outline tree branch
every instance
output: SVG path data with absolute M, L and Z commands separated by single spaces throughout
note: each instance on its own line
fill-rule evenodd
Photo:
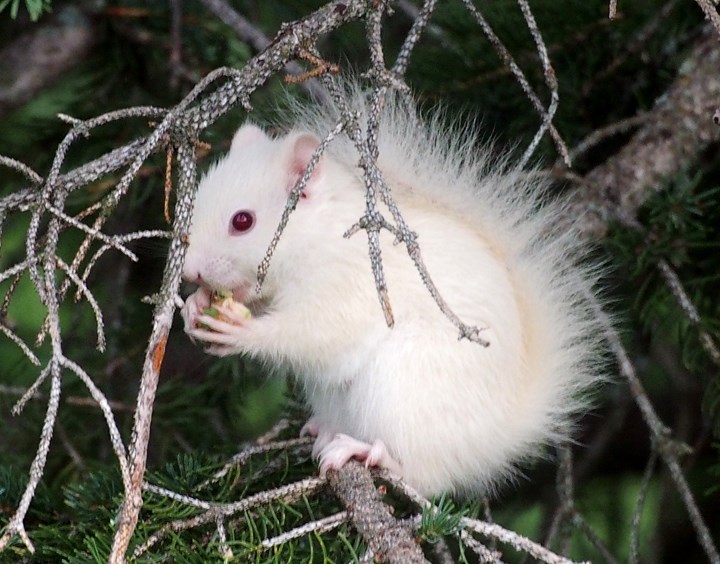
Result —
M 370 549 L 377 560 L 390 563 L 407 564 L 428 562 L 414 539 L 410 529 L 400 523 L 391 513 L 388 506 L 383 503 L 369 473 L 360 462 L 351 460 L 338 471 L 328 471 L 328 481 L 334 493 L 348 510 L 349 519 L 368 544 Z
M 584 176 L 584 188 L 577 191 L 567 214 L 568 218 L 582 217 L 581 234 L 590 239 L 599 239 L 607 234 L 607 221 L 620 211 L 632 218 L 650 195 L 662 188 L 664 179 L 691 165 L 710 144 L 720 140 L 720 128 L 713 123 L 713 113 L 720 100 L 720 77 L 716 71 L 720 66 L 720 44 L 714 30 L 707 28 L 682 65 L 678 75 L 667 92 L 660 97 L 642 125 L 620 151 Z

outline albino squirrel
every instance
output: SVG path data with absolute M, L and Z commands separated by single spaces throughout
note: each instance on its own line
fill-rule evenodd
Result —
M 546 446 L 568 440 L 574 417 L 587 406 L 587 390 L 598 381 L 599 333 L 588 302 L 593 271 L 576 263 L 582 249 L 571 232 L 554 229 L 562 207 L 545 199 L 545 183 L 481 148 L 469 128 L 447 129 L 437 117 L 425 123 L 399 97 L 387 96 L 380 118 L 378 165 L 410 229 L 415 230 L 427 269 L 446 302 L 465 324 L 478 327 L 487 347 L 458 337 L 458 331 L 432 300 L 405 248 L 388 233 L 381 234 L 382 260 L 395 323 L 390 329 L 379 306 L 364 234 L 342 237 L 365 211 L 365 187 L 354 144 L 344 136 L 331 142 L 314 171 L 277 246 L 259 296 L 255 291 L 258 271 L 287 203 L 288 195 L 304 171 L 317 145 L 338 122 L 338 110 L 298 105 L 293 128 L 287 135 L 272 138 L 255 125 L 245 124 L 235 134 L 229 153 L 212 167 L 200 182 L 184 268 L 184 278 L 200 285 L 182 309 L 186 332 L 216 355 L 250 354 L 271 364 L 290 367 L 302 385 L 313 415 L 302 431 L 316 436 L 313 451 L 323 470 L 340 467 L 351 457 L 392 470 L 425 495 L 484 493 L 515 475 L 518 464 L 543 455 Z M 215 305 L 219 317 L 206 313 L 214 291 L 232 291 L 233 299 L 250 307 L 252 317 L 224 302 Z M 366 101 L 358 86 L 351 88 L 351 108 L 367 118 Z

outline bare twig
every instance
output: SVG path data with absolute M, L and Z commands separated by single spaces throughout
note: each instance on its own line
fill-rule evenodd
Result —
M 672 441 L 669 437 L 670 432 L 657 415 L 650 401 L 620 340 L 619 336 L 611 324 L 606 314 L 597 307 L 595 314 L 604 328 L 606 338 L 617 359 L 621 373 L 627 380 L 634 398 L 649 428 L 656 447 L 660 456 L 670 471 L 671 476 L 685 506 L 695 530 L 700 544 L 711 562 L 720 562 L 720 556 L 708 528 L 701 515 L 691 491 L 683 474 L 678 459 L 680 455 L 687 452 L 687 448 Z
M 366 209 L 360 220 L 347 231 L 345 236 L 350 237 L 362 228 L 367 234 L 371 265 L 378 295 L 388 326 L 392 326 L 394 322 L 389 294 L 384 277 L 379 237 L 380 229 L 386 229 L 392 233 L 398 243 L 404 243 L 426 288 L 441 311 L 459 330 L 459 338 L 466 338 L 483 346 L 488 346 L 489 342 L 481 338 L 480 334 L 483 329 L 465 324 L 452 310 L 446 302 L 435 285 L 424 263 L 417 240 L 417 236 L 406 223 L 376 163 L 378 153 L 377 142 L 377 123 L 383 98 L 387 87 L 381 87 L 374 92 L 370 103 L 367 132 L 363 132 L 358 120 L 358 116 L 349 108 L 343 97 L 343 93 L 331 77 L 325 76 L 324 81 L 346 122 L 345 130 L 357 149 L 360 157 L 360 166 L 364 173 Z M 378 209 L 377 202 L 378 196 L 390 211 L 395 225 L 390 224 Z M 375 56 L 379 64 L 382 60 L 382 55 L 378 52 Z M 377 36 L 377 32 L 370 32 Z
M 133 556 L 138 557 L 162 540 L 170 533 L 191 529 L 215 521 L 220 517 L 227 517 L 275 501 L 281 500 L 288 502 L 313 493 L 326 483 L 325 479 L 316 477 L 307 479 L 253 495 L 236 502 L 224 504 L 211 502 L 206 502 L 162 488 L 144 483 L 144 489 L 180 502 L 188 504 L 205 510 L 204 512 L 192 518 L 174 521 L 164 526 L 134 550 Z
M 655 13 L 636 33 L 633 38 L 624 45 L 623 51 L 616 55 L 608 65 L 596 73 L 587 81 L 581 86 L 580 91 L 583 96 L 587 96 L 591 91 L 594 85 L 604 83 L 607 77 L 617 70 L 631 55 L 638 55 L 646 46 L 647 42 L 658 30 L 662 22 L 672 14 L 673 10 L 680 4 L 680 0 L 669 0 L 659 9 Z
M 156 307 L 153 328 L 146 354 L 138 397 L 133 436 L 129 450 L 130 466 L 130 483 L 126 488 L 125 495 L 118 520 L 118 525 L 109 561 L 120 564 L 124 559 L 130 539 L 135 528 L 142 503 L 141 490 L 145 467 L 154 400 L 161 366 L 163 362 L 168 335 L 172 322 L 175 305 L 175 297 L 178 293 L 181 278 L 184 255 L 184 243 L 180 237 L 176 237 L 171 243 L 168 260 L 163 277 L 163 285 L 160 291 L 161 300 Z M 175 233 L 185 233 L 189 230 L 195 194 L 196 168 L 193 144 L 191 140 L 180 145 L 178 151 L 179 184 L 177 190 L 177 200 L 173 229 Z
M 465 531 L 472 531 L 512 546 L 518 550 L 526 553 L 544 562 L 569 564 L 571 561 L 548 550 L 541 545 L 519 534 L 504 528 L 499 525 L 466 517 L 462 517 L 459 522 Z M 380 475 L 405 495 L 420 508 L 427 510 L 438 511 L 437 507 L 403 480 L 387 471 L 381 471 Z M 467 537 L 463 538 L 467 543 Z
M 227 474 L 231 469 L 245 464 L 252 456 L 277 450 L 284 450 L 300 446 L 308 446 L 312 444 L 313 439 L 309 437 L 304 437 L 282 441 L 272 442 L 268 442 L 248 447 L 244 449 L 233 457 L 224 465 L 222 469 L 215 473 L 211 479 L 199 485 L 199 489 L 219 480 Z
M 263 539 L 260 544 L 262 548 L 266 549 L 284 544 L 294 539 L 313 533 L 321 533 L 330 531 L 349 521 L 349 515 L 348 511 L 342 511 L 324 518 L 309 522 L 284 533 L 271 538 Z
M 125 446 L 116 423 L 108 400 L 88 375 L 79 365 L 68 359 L 62 357 L 61 362 L 63 367 L 67 368 L 78 376 L 88 389 L 93 399 L 103 413 L 109 430 L 112 445 L 119 463 L 123 484 L 127 492 L 130 485 L 130 473 Z
M 572 523 L 576 528 L 582 532 L 589 541 L 603 557 L 604 561 L 610 564 L 618 564 L 618 560 L 614 557 L 607 546 L 589 525 L 583 516 L 575 510 L 572 516 Z
M 90 302 L 98 321 L 99 340 L 102 344 L 102 325 L 99 307 L 84 282 L 92 265 L 107 248 L 116 248 L 126 253 L 123 237 L 108 237 L 101 233 L 102 226 L 150 154 L 160 150 L 171 140 L 177 146 L 180 176 L 174 227 L 175 238 L 171 244 L 162 288 L 157 299 L 154 326 L 146 356 L 138 401 L 132 442 L 129 451 L 129 471 L 123 471 L 126 491 L 110 561 L 122 562 L 142 502 L 140 495 L 155 389 L 178 292 L 184 245 L 182 236 L 188 229 L 195 181 L 194 144 L 197 134 L 236 104 L 248 105 L 249 94 L 305 47 L 309 39 L 315 40 L 325 32 L 362 15 L 368 6 L 358 1 L 326 6 L 293 27 L 283 30 L 266 51 L 254 58 L 242 72 L 234 69 L 219 69 L 206 76 L 174 109 L 132 108 L 109 113 L 87 121 L 67 118 L 72 128 L 58 147 L 52 165 L 41 190 L 23 190 L 0 199 L 0 219 L 4 219 L 8 211 L 31 211 L 30 223 L 26 240 L 26 259 L 0 274 L 4 279 L 28 272 L 35 289 L 49 312 L 40 335 L 50 334 L 53 356 L 36 381 L 18 403 L 17 410 L 35 393 L 45 378 L 52 376 L 52 390 L 38 452 L 31 468 L 31 479 L 0 544 L 2 549 L 14 534 L 19 534 L 31 552 L 34 548 L 24 531 L 23 519 L 42 473 L 57 411 L 61 367 L 69 368 L 84 380 L 94 395 L 98 393 L 82 369 L 64 356 L 57 311 L 68 289 L 73 282 Z M 129 144 L 66 174 L 59 174 L 71 144 L 88 135 L 93 128 L 112 121 L 132 117 L 150 117 L 161 120 L 148 137 Z M 92 211 L 101 211 L 91 227 L 63 212 L 69 194 L 106 174 L 124 168 L 124 172 L 116 186 L 104 199 L 102 207 L 91 205 L 80 216 L 84 217 Z M 60 233 L 69 226 L 82 230 L 87 235 L 71 264 L 57 261 L 57 249 Z M 105 402 L 104 410 L 121 466 L 125 467 L 124 448 L 115 431 L 109 404 Z M 41 181 L 38 175 L 17 161 L 3 158 L 0 164 L 18 170 L 35 185 Z M 77 272 L 94 239 L 105 244 L 91 259 L 82 277 Z M 191 105 L 218 80 L 227 81 L 190 110 Z M 67 276 L 57 287 L 56 269 L 64 270 Z M 39 235 L 46 214 L 51 217 L 45 234 Z
M 51 362 L 47 369 L 47 374 L 51 375 L 51 389 L 39 445 L 29 471 L 29 480 L 15 512 L 7 525 L 5 532 L 0 539 L 0 552 L 3 551 L 14 535 L 19 535 L 26 547 L 33 553 L 34 547 L 24 528 L 24 519 L 33 497 L 36 488 L 42 476 L 56 420 L 61 390 L 59 362 Z
M 523 536 L 508 530 L 496 524 L 492 524 L 464 517 L 461 520 L 461 524 L 464 528 L 513 546 L 516 550 L 527 553 L 541 561 L 550 564 L 569 564 L 573 561 L 553 553 L 545 548 L 541 545 Z
M 691 323 L 698 331 L 700 341 L 702 346 L 710 358 L 716 366 L 720 366 L 720 351 L 716 343 L 707 331 L 703 328 L 698 310 L 693 302 L 688 295 L 676 272 L 671 267 L 665 259 L 661 259 L 658 263 L 657 266 L 662 276 L 683 312 Z
M 3 322 L 2 318 L 0 316 L 0 333 L 2 333 L 18 346 L 26 357 L 36 366 L 40 366 L 42 364 L 35 354 L 21 338 L 8 327 Z
M 650 116 L 647 112 L 643 112 L 636 115 L 597 129 L 583 139 L 569 151 L 570 158 L 574 161 L 578 157 L 584 154 L 589 150 L 610 137 L 627 132 L 647 122 Z M 556 168 L 562 164 L 559 159 L 555 164 Z
M 39 174 L 23 163 L 12 158 L 0 155 L 0 166 L 4 166 L 16 170 L 22 174 L 32 183 L 39 186 L 42 182 L 42 178 Z
M 341 122 L 323 139 L 313 153 L 302 175 L 298 180 L 290 192 L 288 198 L 286 205 L 273 237 L 269 245 L 264 258 L 258 267 L 256 292 L 260 293 L 262 285 L 266 276 L 271 262 L 272 256 L 290 218 L 291 213 L 294 211 L 309 180 L 322 155 L 330 142 L 344 129 L 345 124 Z
M 574 507 L 574 495 L 573 466 L 572 453 L 569 448 L 563 448 L 560 452 L 560 462 L 557 473 L 556 482 L 556 488 L 558 495 L 558 503 L 548 531 L 545 539 L 544 546 L 551 549 L 554 546 L 556 537 L 566 530 L 564 526 L 575 510 Z
M 74 282 L 86 298 L 92 307 L 96 322 L 97 344 L 97 348 L 100 352 L 104 352 L 105 348 L 105 340 L 103 316 L 99 305 L 85 283 L 69 267 L 62 259 L 58 258 L 57 263 L 61 270 L 67 274 L 70 279 Z
M 515 61 L 510 52 L 501 41 L 482 14 L 475 6 L 471 0 L 463 0 L 463 2 L 480 26 L 483 32 L 488 39 L 503 63 L 508 67 L 535 109 L 542 118 L 544 123 L 546 123 L 551 136 L 555 143 L 558 150 L 567 166 L 571 166 L 566 144 L 555 127 L 551 122 L 551 117 L 530 85 L 522 71 Z
M 558 84 L 555 72 L 550 62 L 545 44 L 527 0 L 517 0 L 524 18 L 534 40 L 542 64 L 544 77 L 551 94 L 550 104 L 543 118 L 541 125 L 519 162 L 519 166 L 523 167 L 527 164 L 550 125 L 559 106 L 559 99 Z M 571 165 L 570 156 L 564 143 L 558 146 L 562 157 L 567 166 Z
M 97 409 L 101 408 L 96 401 L 90 397 L 74 396 L 67 396 L 62 400 L 64 404 L 82 407 L 88 407 Z M 28 390 L 22 387 L 14 386 L 0 385 L 0 394 L 19 396 L 28 396 Z M 112 411 L 133 411 L 133 406 L 121 402 L 107 400 Z M 26 401 L 30 399 L 37 400 L 46 400 L 47 396 L 38 392 L 30 394 Z
M 467 546 L 477 554 L 481 563 L 496 564 L 502 564 L 501 558 L 502 554 L 497 551 L 492 550 L 486 547 L 472 536 L 467 530 L 462 530 L 460 533 L 460 539 L 462 540 L 463 544 Z
M 610 0 L 609 7 L 609 14 L 608 16 L 611 20 L 616 18 L 617 16 L 617 6 L 618 0 Z
M 64 426 L 59 421 L 56 426 L 58 438 L 64 447 L 68 455 L 78 469 L 84 473 L 87 469 L 86 464 L 82 457 L 73 444 Z
M 717 32 L 720 34 L 720 14 L 718 14 L 717 7 L 711 0 L 695 0 L 704 13 L 706 17 L 712 24 Z
M 639 547 L 640 525 L 641 518 L 645 502 L 653 474 L 657 465 L 658 455 L 657 450 L 653 448 L 642 478 L 636 509 L 633 515 L 631 530 L 630 556 L 629 560 L 631 564 L 636 564 L 639 560 Z
M 413 16 L 413 23 L 400 50 L 392 70 L 393 73 L 400 76 L 404 75 L 408 65 L 410 57 L 414 48 L 427 26 L 436 4 L 436 0 L 425 0 L 422 8 L 418 13 Z

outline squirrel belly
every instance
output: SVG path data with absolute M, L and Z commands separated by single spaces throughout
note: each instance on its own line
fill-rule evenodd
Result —
M 287 135 L 272 139 L 256 126 L 246 124 L 236 133 L 229 154 L 210 169 L 199 185 L 183 275 L 202 286 L 183 309 L 187 332 L 219 355 L 243 353 L 291 367 L 302 385 L 313 415 L 306 429 L 317 436 L 315 450 L 324 468 L 340 465 L 351 455 L 391 468 L 424 494 L 481 492 L 513 477 L 517 465 L 542 455 L 546 446 L 568 440 L 575 417 L 587 406 L 588 390 L 598 382 L 599 340 L 589 301 L 591 295 L 590 270 L 577 262 L 583 251 L 570 232 L 558 233 L 554 226 L 561 210 L 558 204 L 544 201 L 545 185 L 475 145 L 471 132 L 450 132 L 436 121 L 421 123 L 406 105 L 390 97 L 381 116 L 379 167 L 406 222 L 417 235 L 423 260 L 443 299 L 464 324 L 477 327 L 489 346 L 458 339 L 458 331 L 435 303 L 403 245 L 394 245 L 391 233 L 381 233 L 382 264 L 395 323 L 389 329 L 379 305 L 363 231 L 345 239 L 343 235 L 365 211 L 364 185 L 354 147 L 348 139 L 335 140 L 320 159 L 276 247 L 259 296 L 251 291 L 292 189 L 322 137 L 337 123 L 332 109 L 299 108 L 295 128 Z M 202 313 L 211 289 L 230 291 L 254 312 L 249 319 L 227 312 L 223 321 Z M 352 109 L 364 110 L 363 96 L 356 88 Z M 378 211 L 391 217 L 382 204 Z

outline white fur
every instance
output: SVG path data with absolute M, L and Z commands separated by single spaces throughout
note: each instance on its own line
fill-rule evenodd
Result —
M 403 245 L 394 245 L 391 235 L 382 233 L 382 259 L 395 321 L 394 329 L 387 328 L 376 294 L 364 231 L 346 240 L 342 235 L 364 213 L 364 189 L 356 151 L 347 138 L 331 143 L 278 245 L 262 291 L 263 313 L 236 324 L 209 321 L 210 330 L 193 329 L 208 292 L 190 298 L 184 313 L 190 334 L 209 343 L 216 354 L 248 353 L 270 362 L 291 366 L 304 387 L 322 451 L 337 432 L 368 444 L 383 444 L 408 481 L 425 494 L 482 492 L 511 477 L 517 464 L 542 455 L 545 445 L 568 439 L 574 416 L 587 406 L 587 390 L 598 381 L 598 333 L 585 298 L 591 287 L 588 271 L 576 265 L 579 248 L 572 233 L 556 233 L 553 226 L 561 207 L 544 199 L 545 185 L 480 148 L 470 131 L 443 128 L 437 118 L 424 124 L 399 101 L 389 98 L 381 117 L 379 165 L 409 226 L 418 233 L 423 258 L 444 299 L 464 322 L 484 329 L 480 336 L 491 343 L 488 348 L 458 338 L 458 332 L 432 301 Z M 335 124 L 335 113 L 298 105 L 294 132 L 271 140 L 252 125 L 240 128 L 229 154 L 209 171 L 200 184 L 185 267 L 185 277 L 215 289 L 233 289 L 252 306 L 256 273 L 285 206 L 297 158 L 308 159 L 297 140 L 307 131 L 321 139 Z M 242 235 L 229 233 L 230 217 L 242 208 L 256 212 L 256 227 Z M 355 87 L 352 108 L 364 113 L 364 97 Z

